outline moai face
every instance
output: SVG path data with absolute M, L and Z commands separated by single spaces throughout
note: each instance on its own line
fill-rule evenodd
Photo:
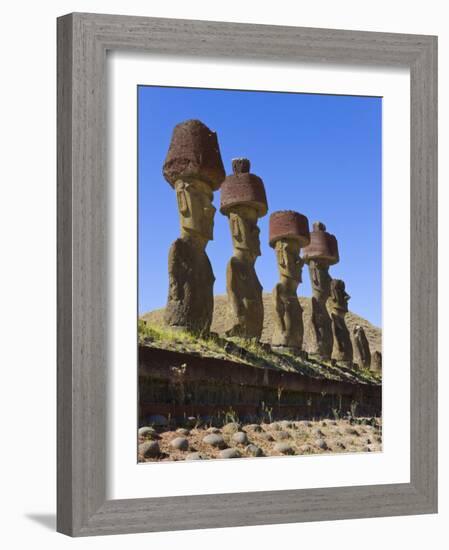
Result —
M 346 293 L 345 288 L 345 283 L 341 280 L 332 280 L 331 285 L 331 294 L 332 304 L 335 310 L 342 313 L 346 313 L 348 310 L 348 303 L 350 296 Z
M 214 216 L 217 209 L 212 205 L 213 194 L 209 186 L 200 181 L 185 182 L 180 180 L 175 184 L 182 236 L 199 240 L 204 243 L 213 239 Z
M 240 205 L 233 208 L 229 215 L 229 219 L 234 249 L 244 251 L 254 261 L 261 255 L 260 244 L 260 230 L 257 224 L 258 216 L 257 210 L 249 206 Z
M 317 262 L 312 259 L 309 263 L 309 270 L 311 283 L 314 296 L 321 301 L 325 302 L 330 296 L 331 278 L 328 272 L 327 266 L 322 266 Z
M 300 243 L 295 239 L 279 239 L 275 245 L 275 249 L 278 267 L 280 276 L 293 280 L 298 284 L 302 281 L 302 272 L 303 262 L 299 255 L 300 253 Z

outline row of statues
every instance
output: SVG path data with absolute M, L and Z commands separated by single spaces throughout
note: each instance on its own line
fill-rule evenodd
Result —
M 169 289 L 165 317 L 166 325 L 204 335 L 210 332 L 214 302 L 213 286 L 215 278 L 206 250 L 207 243 L 213 239 L 213 228 L 216 209 L 213 205 L 213 193 L 220 188 L 220 212 L 228 218 L 234 251 L 226 269 L 227 304 L 226 335 L 259 340 L 262 333 L 264 314 L 261 285 L 255 270 L 256 258 L 261 255 L 258 220 L 268 213 L 268 204 L 264 184 L 261 178 L 250 172 L 250 161 L 244 158 L 232 159 L 233 174 L 226 176 L 218 144 L 217 135 L 198 120 L 188 120 L 175 126 L 163 170 L 164 176 L 176 192 L 181 231 L 181 236 L 172 243 L 169 253 Z M 269 244 L 274 250 L 279 272 L 279 281 L 273 291 L 274 330 L 271 344 L 273 348 L 299 354 L 303 350 L 304 333 L 303 312 L 297 296 L 297 289 L 302 279 L 302 269 L 305 262 L 308 266 L 313 290 L 307 351 L 325 360 L 334 359 L 342 363 L 353 364 L 353 347 L 345 319 L 349 297 L 345 290 L 344 281 L 330 278 L 329 267 L 339 262 L 338 245 L 335 237 L 327 232 L 324 224 L 317 222 L 310 233 L 307 216 L 291 210 L 271 213 L 269 224 Z M 371 356 L 368 342 L 362 327 L 357 327 L 353 338 L 364 367 L 370 368 Z

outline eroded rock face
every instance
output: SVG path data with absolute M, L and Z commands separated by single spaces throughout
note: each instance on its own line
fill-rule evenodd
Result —
M 363 368 L 368 369 L 371 367 L 371 354 L 368 340 L 365 333 L 364 329 L 360 325 L 356 325 L 353 331 L 354 347 L 355 347 L 354 351 L 356 358 L 357 363 Z
M 296 353 L 302 350 L 304 328 L 302 316 L 303 312 L 297 297 L 297 288 L 302 279 L 302 273 L 303 261 L 300 257 L 300 249 L 309 243 L 310 239 L 307 217 L 292 211 L 277 211 L 270 216 L 270 244 L 275 250 L 280 279 L 273 291 L 273 309 L 274 329 L 271 343 L 272 347 Z
M 311 301 L 311 313 L 303 318 L 309 341 L 307 352 L 315 354 L 324 360 L 329 360 L 332 354 L 333 344 L 333 335 L 331 318 L 326 307 L 326 303 L 330 295 L 330 288 L 331 278 L 329 274 L 329 266 L 335 264 L 339 261 L 338 244 L 335 236 L 326 231 L 326 226 L 321 222 L 314 222 L 313 230 L 310 234 L 310 244 L 304 248 L 303 259 L 308 265 L 313 295 Z
M 221 204 L 220 211 L 229 218 L 233 247 L 233 254 L 227 266 L 226 278 L 228 303 L 226 325 L 226 335 L 231 336 L 237 336 L 245 338 L 259 340 L 262 332 L 264 314 L 262 296 L 262 287 L 255 271 L 255 262 L 260 253 L 259 229 L 257 225 L 258 218 L 266 214 L 268 208 L 262 179 L 249 172 L 250 166 L 248 159 L 233 159 L 233 165 L 234 174 L 226 178 L 221 191 Z
M 348 311 L 348 303 L 350 296 L 346 293 L 344 281 L 332 278 L 329 302 L 329 306 L 331 311 L 333 342 L 332 358 L 340 362 L 352 364 L 353 358 L 353 349 L 349 331 L 345 322 L 345 316 Z
M 177 125 L 174 129 L 170 146 L 164 165 L 163 172 L 166 179 L 175 190 L 178 208 L 181 231 L 181 236 L 172 245 L 169 252 L 168 268 L 169 274 L 169 290 L 164 320 L 169 326 L 202 334 L 209 333 L 213 311 L 213 285 L 215 279 L 209 259 L 205 251 L 208 241 L 213 239 L 213 231 L 215 208 L 212 203 L 214 190 L 218 189 L 225 176 L 216 134 L 212 132 L 199 120 L 190 120 Z

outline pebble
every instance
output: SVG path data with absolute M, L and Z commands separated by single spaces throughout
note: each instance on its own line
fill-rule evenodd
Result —
M 222 459 L 229 458 L 240 458 L 241 456 L 240 452 L 237 449 L 233 448 L 227 448 L 229 449 L 222 450 L 219 454 L 219 458 L 224 458 Z
M 251 444 L 246 447 L 246 452 L 247 452 L 253 456 L 258 457 L 263 456 L 263 452 L 261 448 L 256 445 L 252 444 Z
M 205 460 L 206 458 L 205 456 L 198 452 L 194 452 L 186 455 L 185 460 Z
M 223 448 L 227 446 L 222 436 L 218 434 L 209 434 L 202 439 L 203 443 L 209 444 L 209 445 L 223 449 Z
M 248 439 L 246 433 L 244 432 L 237 432 L 233 434 L 232 439 L 233 442 L 239 444 L 246 444 L 248 443 Z
M 315 441 L 315 445 L 321 449 L 324 450 L 328 450 L 329 448 L 325 440 L 323 439 L 318 439 Z
M 295 454 L 294 450 L 292 446 L 285 442 L 278 442 L 273 446 L 274 451 L 280 452 L 282 454 L 292 455 Z
M 175 449 L 183 451 L 187 451 L 189 447 L 189 444 L 188 440 L 184 437 L 177 437 L 170 442 L 170 446 L 174 448 Z
M 146 458 L 154 458 L 160 455 L 160 449 L 159 445 L 157 441 L 147 441 L 139 445 L 139 453 L 143 455 Z
M 241 430 L 241 428 L 240 424 L 235 422 L 231 422 L 224 425 L 222 429 L 224 433 L 225 432 L 236 432 Z
M 143 427 L 139 428 L 138 433 L 139 437 L 141 437 L 145 439 L 159 439 L 159 436 L 154 428 L 145 426 L 146 427 Z

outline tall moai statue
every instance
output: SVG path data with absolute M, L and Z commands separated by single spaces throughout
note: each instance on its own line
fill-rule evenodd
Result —
M 339 362 L 352 366 L 353 356 L 353 349 L 349 331 L 345 322 L 345 316 L 348 311 L 348 303 L 350 296 L 346 293 L 345 284 L 342 280 L 336 279 L 332 279 L 330 297 L 328 303 L 331 312 L 333 341 L 333 345 L 332 358 Z
M 303 250 L 303 259 L 308 265 L 313 295 L 311 299 L 311 313 L 303 319 L 307 333 L 308 347 L 305 351 L 316 355 L 324 360 L 329 360 L 332 354 L 333 344 L 332 322 L 326 306 L 330 293 L 331 278 L 329 274 L 329 267 L 339 262 L 338 244 L 335 236 L 327 232 L 324 224 L 316 221 L 313 225 L 313 230 L 310 234 L 310 244 Z
M 175 126 L 170 145 L 163 167 L 163 175 L 176 192 L 181 232 L 181 236 L 172 243 L 169 253 L 168 267 L 169 275 L 169 289 L 165 317 L 166 324 L 174 328 L 179 328 L 202 334 L 208 334 L 211 325 L 213 312 L 213 286 L 215 279 L 209 259 L 205 251 L 208 241 L 213 240 L 213 231 L 215 208 L 212 203 L 214 191 L 218 190 L 225 176 L 216 133 L 212 131 L 199 120 L 188 120 Z
M 378 351 L 374 351 L 372 355 L 371 367 L 371 371 L 382 372 L 382 353 Z
M 353 330 L 354 352 L 355 360 L 361 367 L 366 369 L 370 369 L 371 363 L 371 353 L 369 343 L 364 330 L 362 326 L 356 325 Z
M 262 179 L 250 172 L 250 164 L 249 159 L 239 158 L 232 161 L 233 174 L 226 177 L 221 189 L 221 201 L 220 212 L 228 217 L 231 231 L 233 247 L 233 254 L 227 266 L 226 276 L 227 296 L 227 307 L 226 330 L 227 335 L 259 340 L 262 332 L 264 313 L 262 295 L 262 287 L 257 276 L 254 265 L 257 258 L 261 253 L 260 248 L 259 229 L 257 224 L 258 218 L 266 215 L 268 208 L 264 185 Z
M 269 228 L 269 244 L 275 251 L 280 280 L 275 287 L 272 294 L 273 302 L 273 309 L 274 329 L 271 343 L 273 348 L 297 354 L 302 350 L 304 328 L 302 316 L 303 312 L 297 296 L 297 289 L 302 279 L 302 273 L 303 261 L 300 257 L 300 250 L 310 243 L 309 225 L 307 217 L 295 211 L 286 210 L 274 212 L 270 217 Z

